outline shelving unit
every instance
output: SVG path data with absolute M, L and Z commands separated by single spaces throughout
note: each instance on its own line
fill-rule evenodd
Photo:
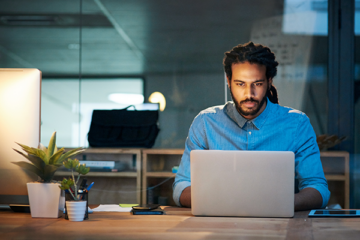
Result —
M 109 161 L 121 162 L 126 167 L 117 171 L 91 171 L 84 177 L 88 179 L 88 183 L 95 182 L 93 190 L 89 192 L 89 204 L 124 203 L 147 203 L 151 202 L 155 203 L 159 202 L 164 205 L 175 205 L 172 196 L 172 185 L 176 174 L 171 172 L 174 166 L 179 166 L 184 149 L 131 149 L 109 148 L 88 148 L 82 153 L 75 157 L 80 160 Z M 344 208 L 349 208 L 349 153 L 337 151 L 327 151 L 320 154 L 324 172 L 331 192 L 330 204 L 338 203 Z M 55 175 L 55 180 L 59 180 L 72 174 L 68 171 L 57 171 Z
M 109 169 L 102 171 L 91 171 L 83 177 L 88 180 L 88 184 L 95 182 L 94 186 L 89 193 L 89 204 L 120 203 L 141 203 L 141 149 L 131 149 L 109 148 L 88 148 L 82 153 L 76 156 L 75 157 L 81 161 L 114 161 L 118 166 L 111 170 Z M 71 176 L 71 172 L 67 171 L 60 171 L 55 174 L 56 179 L 61 180 L 62 178 Z M 66 149 L 67 151 L 71 149 Z
M 184 149 L 144 149 L 142 152 L 143 165 L 142 180 L 142 203 L 159 203 L 163 205 L 175 205 L 175 204 L 172 198 L 172 185 L 176 174 L 171 172 L 174 166 L 179 166 Z
M 331 195 L 328 205 L 333 204 L 339 204 L 343 208 L 350 208 L 349 201 L 350 182 L 349 175 L 349 153 L 344 151 L 328 151 L 326 152 L 321 152 L 320 155 L 326 180 L 327 178 L 329 188 Z

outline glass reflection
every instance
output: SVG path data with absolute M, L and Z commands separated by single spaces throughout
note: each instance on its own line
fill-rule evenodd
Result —
M 116 103 L 108 97 L 115 92 L 122 94 L 132 94 L 142 96 L 143 100 L 143 88 L 144 84 L 142 78 L 122 79 L 117 78 L 109 79 L 93 79 L 83 78 L 79 86 L 79 79 L 64 79 L 58 78 L 56 79 L 43 79 L 42 86 L 42 127 L 41 136 L 42 142 L 48 142 L 53 131 L 58 131 L 57 138 L 57 145 L 65 147 L 88 147 L 87 135 L 90 125 L 92 113 L 93 109 L 120 109 L 133 104 L 139 104 L 139 102 Z M 80 102 L 78 96 L 81 92 L 81 97 Z M 80 121 L 77 119 L 80 115 Z

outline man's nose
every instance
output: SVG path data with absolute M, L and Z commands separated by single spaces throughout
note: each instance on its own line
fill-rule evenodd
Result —
M 249 100 L 252 96 L 253 98 L 253 90 L 252 86 L 249 86 L 245 88 L 245 98 L 249 98 Z

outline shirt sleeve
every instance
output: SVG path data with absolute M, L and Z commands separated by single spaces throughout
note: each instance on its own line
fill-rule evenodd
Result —
M 196 116 L 190 128 L 185 144 L 185 150 L 182 157 L 178 171 L 176 175 L 175 180 L 173 184 L 173 198 L 177 206 L 181 206 L 180 201 L 180 196 L 184 189 L 191 186 L 190 171 L 190 151 L 197 149 L 207 149 L 207 144 L 203 118 L 204 117 L 200 114 Z
M 297 129 L 295 138 L 296 140 L 295 165 L 295 179 L 298 180 L 299 186 L 298 184 L 299 190 L 306 188 L 313 188 L 317 190 L 321 194 L 323 202 L 322 204 L 322 208 L 325 208 L 328 202 L 330 197 L 330 193 L 327 182 L 325 178 L 320 157 L 320 152 L 316 140 L 316 136 L 314 131 L 307 116 L 302 114 L 303 118 L 299 122 Z

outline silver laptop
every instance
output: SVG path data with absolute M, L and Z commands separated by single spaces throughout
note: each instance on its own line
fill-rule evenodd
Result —
M 191 178 L 191 196 L 192 214 L 199 216 L 231 216 L 254 217 L 294 217 L 294 153 L 286 151 L 232 151 L 210 150 L 194 150 L 190 152 Z

